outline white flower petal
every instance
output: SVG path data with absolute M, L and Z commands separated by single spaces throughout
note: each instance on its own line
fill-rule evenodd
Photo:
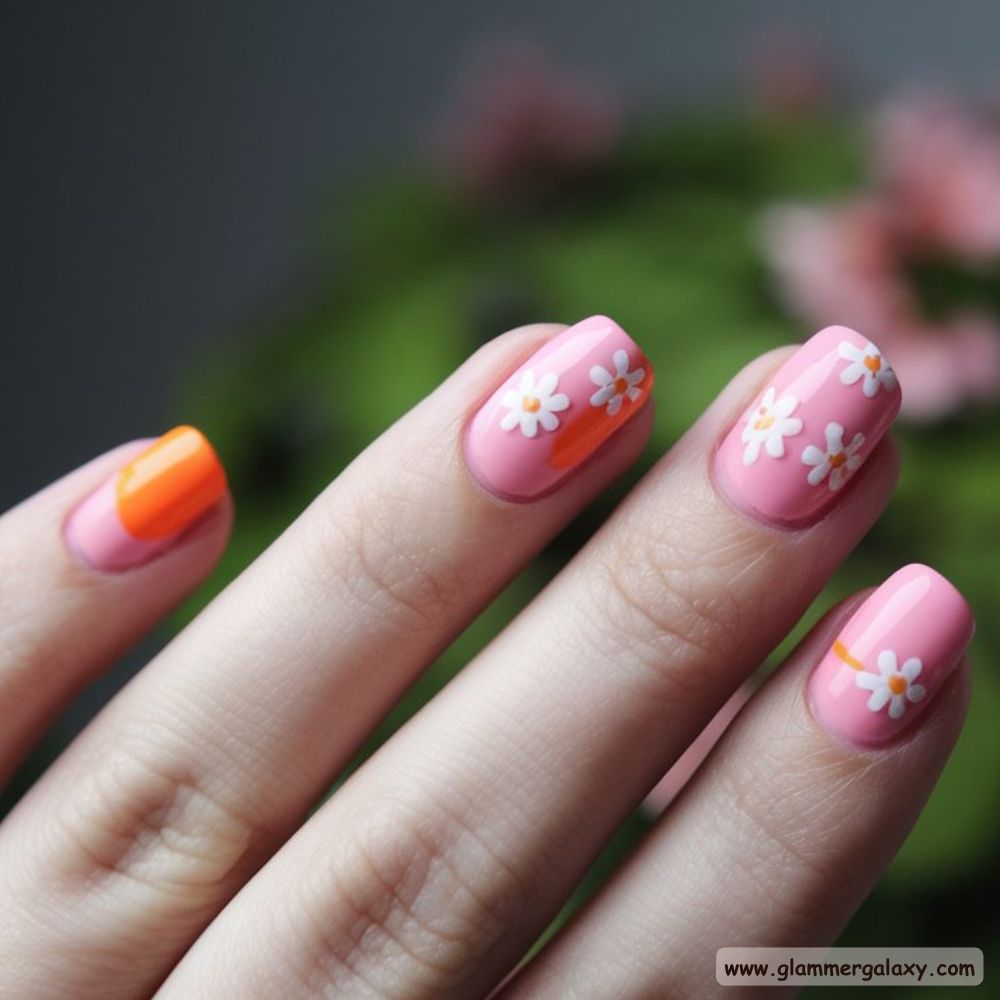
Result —
M 523 435 L 529 438 L 533 438 L 536 436 L 538 427 L 538 417 L 536 413 L 531 413 L 525 412 L 521 414 L 520 423 L 521 431 Z
M 776 391 L 774 387 L 769 387 L 766 391 L 759 405 L 768 409 L 774 408 Z
M 830 422 L 826 425 L 825 432 L 825 439 L 827 452 L 831 454 L 835 454 L 843 450 L 843 437 L 844 429 L 842 425 L 836 422 Z
M 866 371 L 865 367 L 862 364 L 854 363 L 843 369 L 840 375 L 840 381 L 846 385 L 852 385 L 862 378 Z
M 630 401 L 634 401 L 640 397 L 643 391 L 633 386 L 628 389 L 626 393 L 627 396 Z
M 863 352 L 853 344 L 847 341 L 841 341 L 838 346 L 838 354 L 840 358 L 856 362 L 860 361 L 863 357 Z
M 553 413 L 543 409 L 539 412 L 538 417 L 542 427 L 547 431 L 553 431 L 557 429 L 560 422 L 558 417 Z
M 892 696 L 887 686 L 881 686 L 875 689 L 869 698 L 866 703 L 868 709 L 874 712 L 880 711 L 889 701 Z
M 830 465 L 825 461 L 811 469 L 807 475 L 807 481 L 810 485 L 815 486 L 819 485 L 830 471 Z
M 509 409 L 500 422 L 500 426 L 502 430 L 507 431 L 513 430 L 520 422 L 521 413 L 516 409 Z
M 774 405 L 773 410 L 773 414 L 776 418 L 781 419 L 789 416 L 795 409 L 798 405 L 799 400 L 790 395 L 780 398 Z
M 855 434 L 855 436 L 845 450 L 848 456 L 851 456 L 862 447 L 865 441 L 865 435 L 859 432 Z
M 885 367 L 879 372 L 878 376 L 879 380 L 887 390 L 891 390 L 895 388 L 897 384 L 897 379 L 893 369 L 890 367 Z
M 606 386 L 614 382 L 614 376 L 603 367 L 599 365 L 595 365 L 590 370 L 590 378 L 595 385 L 602 386 Z
M 905 709 L 905 698 L 901 695 L 892 695 L 888 714 L 892 719 L 897 720 L 903 716 Z
M 906 698 L 912 702 L 918 702 L 923 699 L 926 693 L 925 689 L 922 685 L 914 684 L 908 687 Z
M 519 384 L 519 391 L 522 396 L 532 394 L 535 390 L 535 383 L 533 370 L 529 369 L 522 374 Z
M 635 386 L 642 382 L 645 377 L 645 369 L 641 367 L 625 375 L 626 380 L 630 386 Z
M 919 676 L 923 667 L 922 662 L 919 658 L 911 657 L 906 660 L 901 667 L 900 672 L 907 680 L 911 682 Z
M 817 466 L 826 462 L 826 453 L 814 445 L 808 445 L 803 451 L 801 457 L 801 461 L 805 464 L 813 466 Z
M 852 472 L 856 470 L 861 465 L 863 460 L 861 456 L 857 455 L 853 455 L 847 460 L 844 466 L 845 469 Z
M 607 408 L 607 413 L 609 416 L 613 416 L 617 414 L 621 408 L 622 404 L 622 395 L 614 395 L 608 403 Z
M 553 412 L 559 412 L 568 408 L 570 404 L 569 396 L 560 393 L 550 396 L 544 400 L 544 408 Z
M 778 423 L 778 431 L 784 436 L 793 436 L 801 432 L 803 425 L 802 419 L 797 418 L 785 418 Z
M 884 679 L 880 676 L 867 671 L 858 671 L 856 674 L 856 685 L 860 688 L 871 691 L 879 689 L 884 686 Z
M 868 372 L 865 377 L 863 385 L 863 392 L 866 397 L 873 398 L 877 393 L 879 384 L 878 379 L 870 372 Z
M 842 467 L 832 468 L 829 477 L 828 484 L 831 491 L 837 491 L 843 486 L 845 479 Z
M 628 371 L 629 363 L 629 358 L 627 352 L 623 349 L 619 349 L 614 352 L 612 358 L 616 371 L 617 375 L 622 376 Z
M 744 438 L 744 440 L 748 442 L 743 454 L 743 465 L 751 465 L 759 458 L 761 443 L 759 439 L 755 437 L 750 439 Z
M 615 393 L 613 385 L 606 385 L 599 389 L 590 397 L 590 401 L 593 406 L 603 406 Z
M 785 450 L 782 436 L 778 433 L 769 435 L 766 441 L 765 448 L 768 455 L 774 458 L 780 458 L 784 456 Z
M 558 376 L 554 373 L 547 373 L 539 381 L 537 387 L 536 395 L 543 398 L 551 395 L 557 386 L 558 380 Z
M 888 649 L 880 652 L 877 661 L 878 666 L 883 676 L 887 677 L 897 672 L 897 657 L 894 651 Z

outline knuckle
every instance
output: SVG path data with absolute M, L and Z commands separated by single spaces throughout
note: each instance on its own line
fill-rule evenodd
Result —
M 438 804 L 415 805 L 395 799 L 381 801 L 377 813 L 360 823 L 320 879 L 321 884 L 298 909 L 304 921 L 305 965 L 299 974 L 310 990 L 325 995 L 346 995 L 363 983 L 378 996 L 403 997 L 458 988 L 472 974 L 481 958 L 510 927 L 527 891 L 523 879 L 486 840 L 456 813 Z
M 324 573 L 333 565 L 337 577 L 352 600 L 367 611 L 387 615 L 409 626 L 423 629 L 434 627 L 462 593 L 462 581 L 453 561 L 435 547 L 442 537 L 448 539 L 452 532 L 442 524 L 443 533 L 436 531 L 431 519 L 442 515 L 427 500 L 427 483 L 412 481 L 423 474 L 410 471 L 366 482 L 364 491 L 345 490 L 338 502 L 329 505 L 320 530 L 319 554 Z
M 672 696 L 686 687 L 686 672 L 678 667 L 693 660 L 699 664 L 699 688 L 705 680 L 704 669 L 724 669 L 736 646 L 736 639 L 749 612 L 733 581 L 733 567 L 729 556 L 720 556 L 718 548 L 710 559 L 705 557 L 704 526 L 693 532 L 672 523 L 669 530 L 633 530 L 596 549 L 594 570 L 586 575 L 592 594 L 587 606 L 598 608 L 589 625 L 607 637 L 602 641 L 632 649 L 641 662 L 652 668 L 657 686 L 666 680 Z M 725 550 L 734 554 L 739 550 L 745 559 L 745 549 L 732 546 Z
M 53 866 L 58 878 L 71 890 L 83 885 L 130 883 L 187 910 L 215 904 L 235 886 L 245 864 L 264 833 L 251 820 L 231 809 L 198 773 L 189 757 L 184 763 L 164 748 L 161 741 L 147 735 L 123 739 L 94 763 L 90 771 L 54 813 L 58 837 Z

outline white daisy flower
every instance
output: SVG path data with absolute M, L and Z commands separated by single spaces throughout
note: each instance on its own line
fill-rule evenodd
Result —
M 877 347 L 869 341 L 862 350 L 848 341 L 841 341 L 838 348 L 839 357 L 852 362 L 840 372 L 840 381 L 846 385 L 852 385 L 862 379 L 862 387 L 865 397 L 873 398 L 881 385 L 889 392 L 896 387 L 897 381 L 894 371 Z
M 851 472 L 858 468 L 862 462 L 862 457 L 857 453 L 865 441 L 864 434 L 857 433 L 846 448 L 843 443 L 844 427 L 838 423 L 831 422 L 825 427 L 826 451 L 814 445 L 809 445 L 803 450 L 801 458 L 803 463 L 813 467 L 807 475 L 807 480 L 811 486 L 817 486 L 829 475 L 828 483 L 830 490 L 835 491 L 841 488 Z
M 743 455 L 743 464 L 748 465 L 753 464 L 759 457 L 762 446 L 768 455 L 774 458 L 781 458 L 784 454 L 783 438 L 800 433 L 803 426 L 801 419 L 790 417 L 800 402 L 794 396 L 786 395 L 776 401 L 776 391 L 774 387 L 769 387 L 758 405 L 746 418 L 747 422 L 742 432 L 741 439 L 746 445 Z
M 629 356 L 623 348 L 614 352 L 612 359 L 615 369 L 614 374 L 598 364 L 590 369 L 590 378 L 599 388 L 590 398 L 591 405 L 597 407 L 607 404 L 607 415 L 612 416 L 618 413 L 625 399 L 634 402 L 642 393 L 638 386 L 645 377 L 644 368 L 639 367 L 629 372 Z
M 509 389 L 502 398 L 502 405 L 509 408 L 499 424 L 503 430 L 510 431 L 519 426 L 522 434 L 530 439 L 536 436 L 539 424 L 545 431 L 555 431 L 561 422 L 555 414 L 568 408 L 571 400 L 564 393 L 554 393 L 558 383 L 558 376 L 554 373 L 545 374 L 536 384 L 534 373 L 530 368 L 523 373 L 517 389 Z
M 908 658 L 900 668 L 897 664 L 897 654 L 891 650 L 884 650 L 879 654 L 877 662 L 880 674 L 860 670 L 856 675 L 856 683 L 858 687 L 872 692 L 867 702 L 868 709 L 876 713 L 889 704 L 888 714 L 891 719 L 900 719 L 904 713 L 907 702 L 914 703 L 920 701 L 925 695 L 925 688 L 921 685 L 913 683 L 922 671 L 922 661 L 915 657 Z

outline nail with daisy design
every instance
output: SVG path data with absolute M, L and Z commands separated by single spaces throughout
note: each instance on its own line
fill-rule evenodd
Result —
M 970 607 L 956 588 L 940 574 L 925 565 L 911 564 L 896 572 L 865 601 L 843 629 L 809 679 L 809 698 L 814 716 L 821 725 L 839 739 L 862 746 L 877 746 L 891 741 L 921 715 L 961 657 L 972 638 L 975 623 Z
M 653 386 L 652 368 L 634 341 L 612 319 L 596 315 L 569 328 L 543 346 L 500 385 L 474 417 L 465 437 L 465 457 L 475 478 L 485 489 L 503 499 L 522 502 L 536 499 L 552 491 L 644 406 Z
M 888 429 L 899 408 L 901 397 L 898 382 L 888 361 L 873 343 L 850 328 L 837 326 L 825 328 L 806 342 L 773 376 L 724 438 L 714 462 L 716 484 L 734 505 L 761 520 L 784 527 L 796 527 L 813 523 L 824 515 Z

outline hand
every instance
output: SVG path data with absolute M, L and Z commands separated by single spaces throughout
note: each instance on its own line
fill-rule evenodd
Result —
M 652 369 L 632 339 L 600 316 L 571 328 L 532 326 L 496 339 L 365 451 L 265 552 L 135 678 L 18 804 L 0 828 L 0 996 L 23 998 L 237 998 L 485 996 L 506 978 L 557 912 L 604 842 L 802 614 L 888 502 L 898 461 L 887 431 L 900 395 L 887 361 L 860 335 L 840 327 L 752 362 L 647 475 L 567 567 L 473 662 L 313 813 L 308 812 L 400 695 L 522 566 L 640 454 L 652 424 Z M 956 589 L 928 567 L 912 566 L 832 610 L 756 693 L 638 851 L 577 918 L 502 988 L 503 997 L 714 997 L 714 951 L 721 946 L 830 943 L 906 837 L 958 733 L 965 710 L 971 614 Z M 180 428 L 152 448 L 140 441 L 105 454 L 7 513 L 1 520 L 0 769 L 5 777 L 59 709 L 207 574 L 225 545 L 232 515 L 221 467 L 199 432 Z M 663 406 L 683 375 L 668 372 Z

